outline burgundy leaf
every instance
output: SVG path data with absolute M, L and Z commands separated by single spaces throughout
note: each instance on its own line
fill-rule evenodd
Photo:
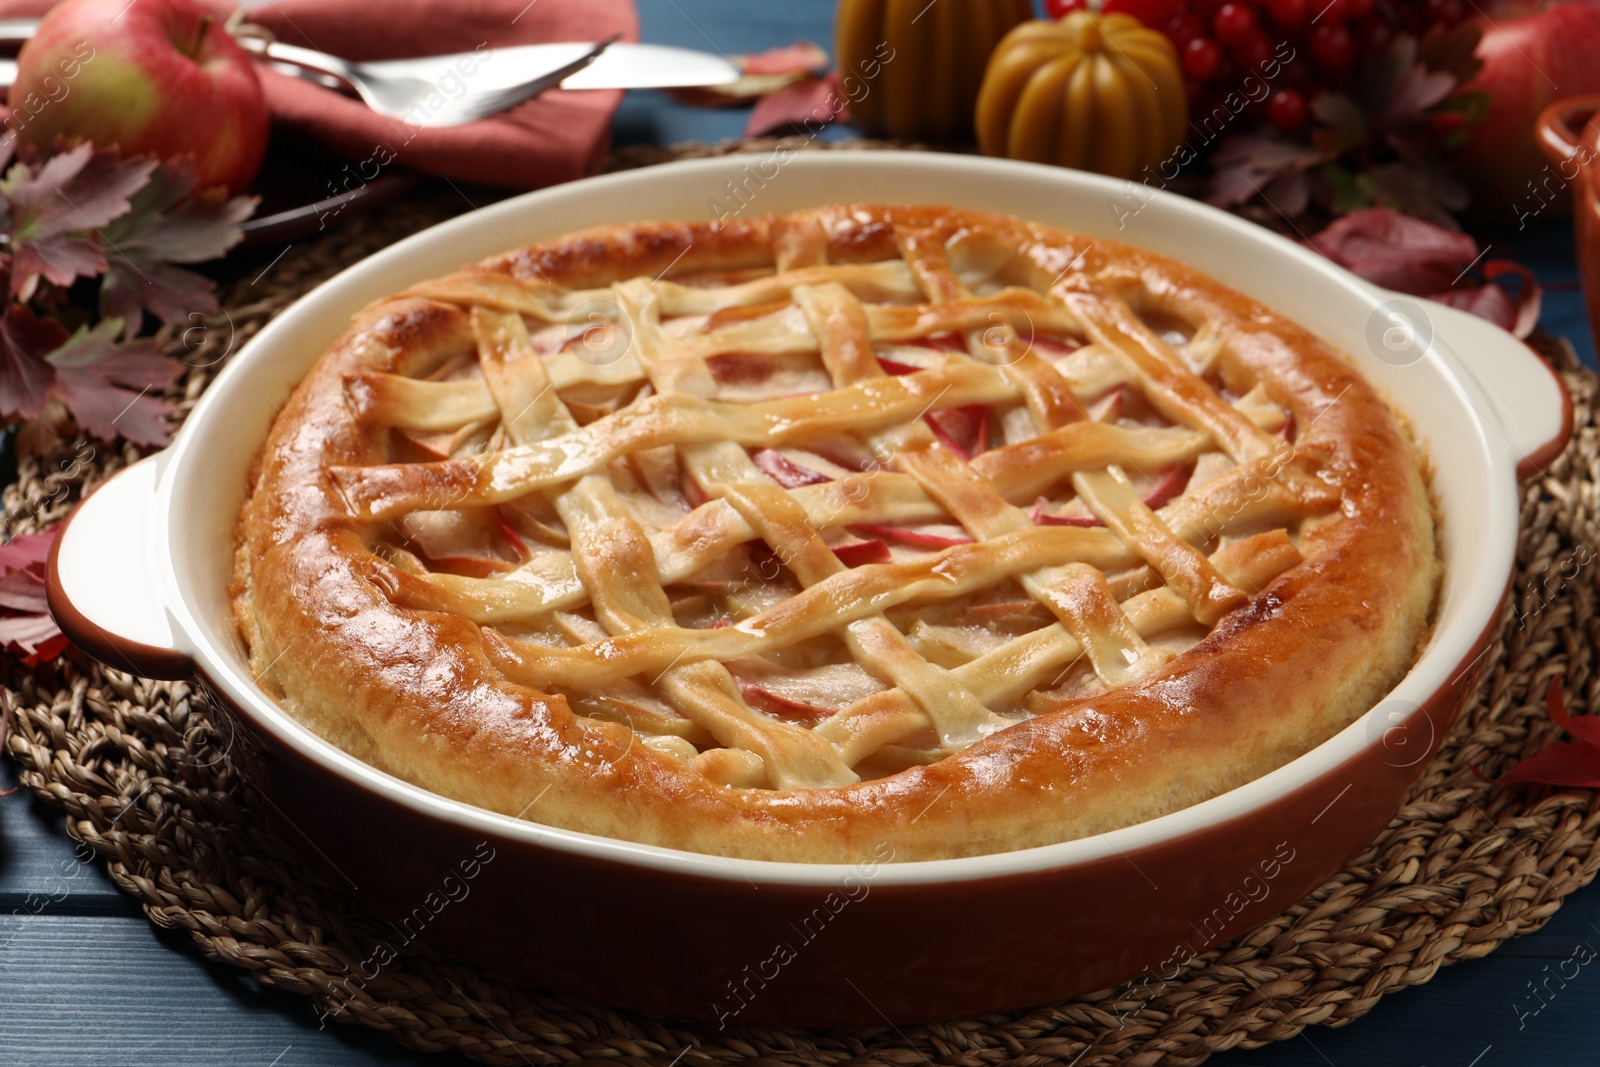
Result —
M 1313 249 L 1369 281 L 1393 290 L 1420 295 L 1446 290 L 1478 254 L 1477 244 L 1470 236 L 1384 208 L 1372 208 L 1351 213 L 1333 222 L 1307 242 Z
M 56 657 L 68 644 L 49 612 L 45 594 L 44 566 L 58 529 L 54 528 L 39 534 L 19 535 L 0 547 L 0 607 L 19 614 L 0 616 L 0 646 L 25 653 L 23 663 L 30 666 Z
M 1560 742 L 1518 762 L 1497 779 L 1486 779 L 1495 784 L 1502 785 L 1524 783 L 1591 788 L 1600 788 L 1600 716 L 1580 716 L 1575 718 L 1568 715 L 1561 690 L 1562 675 L 1551 679 L 1546 692 L 1546 706 L 1551 719 L 1577 741 Z M 1474 767 L 1474 772 L 1484 776 Z
M 1211 157 L 1214 171 L 1206 198 L 1207 202 L 1217 206 L 1229 206 L 1243 203 L 1257 197 L 1264 188 L 1282 175 L 1310 168 L 1326 160 L 1324 153 L 1314 148 L 1278 137 L 1249 134 L 1230 137 L 1221 144 Z
M 44 234 L 95 229 L 106 225 L 129 210 L 132 196 L 146 185 L 157 164 L 149 159 L 120 160 L 114 152 L 96 152 L 93 145 L 87 142 L 50 157 L 36 172 L 25 163 L 14 166 L 0 185 L 9 200 L 20 239 Z
M 129 211 L 100 230 L 114 247 L 112 254 L 121 253 L 138 258 L 178 263 L 196 263 L 220 257 L 243 239 L 240 225 L 251 216 L 258 201 L 246 196 L 227 198 L 215 190 L 195 193 L 196 178 L 189 160 L 163 162 L 146 185 L 131 198 Z
M 1431 222 L 1453 232 L 1456 226 L 1449 212 L 1463 209 L 1470 199 L 1467 189 L 1449 170 L 1439 165 L 1398 162 L 1371 167 L 1365 177 L 1380 202 L 1405 214 Z
M 1396 123 L 1418 121 L 1427 110 L 1447 99 L 1457 84 L 1452 74 L 1430 71 L 1418 62 L 1404 69 L 1396 81 L 1384 116 L 1385 122 Z
M 0 574 L 0 607 L 23 612 L 43 612 L 48 610 L 43 578 L 32 567 L 19 570 L 7 570 Z
M 1483 274 L 1487 281 L 1480 285 L 1459 286 L 1441 293 L 1430 294 L 1430 299 L 1467 311 L 1497 325 L 1520 338 L 1527 338 L 1537 324 L 1542 301 L 1542 290 L 1530 271 L 1521 265 L 1507 260 L 1488 260 L 1483 265 Z M 1514 277 L 1519 287 L 1515 298 L 1494 280 L 1503 277 Z
M 1581 742 L 1591 745 L 1600 746 L 1600 716 L 1587 715 L 1574 717 L 1570 716 L 1566 708 L 1562 688 L 1563 675 L 1557 675 L 1548 682 L 1545 698 L 1547 712 L 1555 723 L 1564 731 Z
M 1593 788 L 1600 787 L 1600 747 L 1577 742 L 1561 742 L 1520 761 L 1497 779 L 1490 780 L 1495 784 L 1502 785 L 1525 783 Z
M 102 440 L 126 439 L 138 445 L 164 445 L 171 435 L 167 420 L 172 408 L 158 394 L 182 373 L 182 365 L 160 354 L 153 340 L 118 344 L 121 322 L 111 318 L 92 329 L 81 329 L 47 357 L 56 374 L 53 392 L 64 403 L 84 431 Z
M 826 125 L 835 120 L 848 121 L 848 104 L 839 87 L 837 75 L 831 73 L 825 76 L 805 79 L 783 87 L 758 100 L 747 121 L 744 136 L 757 137 L 794 127 L 814 128 Z
M 47 160 L 36 172 L 27 163 L 15 163 L 0 183 L 0 191 L 9 200 L 12 217 L 12 294 L 27 296 L 40 276 L 57 285 L 69 285 L 77 276 L 98 274 L 107 268 L 96 231 L 129 210 L 132 195 L 145 186 L 157 164 L 141 159 L 122 161 L 113 152 L 98 152 L 87 142 Z
M 55 538 L 55 530 L 51 529 L 41 533 L 15 535 L 10 541 L 0 545 L 0 572 L 7 570 L 18 570 L 36 566 L 42 567 L 46 562 Z
M 34 239 L 17 238 L 13 259 L 11 297 L 30 299 L 40 276 L 54 285 L 69 286 L 77 277 L 98 275 L 106 270 L 107 262 L 94 236 L 61 233 Z
M 192 314 L 211 314 L 217 310 L 213 281 L 172 264 L 201 262 L 221 256 L 243 238 L 240 224 L 251 216 L 258 201 L 248 197 L 225 198 L 216 191 L 195 192 L 196 179 L 189 163 L 168 163 L 157 169 L 146 186 L 133 196 L 129 211 L 101 230 L 108 264 L 100 295 L 101 318 L 122 318 L 128 337 L 138 334 L 144 308 L 169 325 L 184 322 Z
M 1319 147 L 1332 156 L 1365 142 L 1369 136 L 1368 121 L 1365 113 L 1356 101 L 1343 94 L 1325 92 L 1317 95 L 1310 101 L 1310 112 L 1323 126 L 1314 135 Z
M 1509 331 L 1515 328 L 1518 317 L 1517 308 L 1503 288 L 1491 282 L 1480 285 L 1454 288 L 1440 293 L 1428 294 L 1430 299 L 1473 314 Z
M 1473 80 L 1483 67 L 1476 54 L 1482 35 L 1482 26 L 1469 19 L 1453 27 L 1437 24 L 1428 29 L 1422 38 L 1420 52 L 1422 60 L 1429 69 L 1448 73 L 1454 76 L 1459 84 L 1465 84 Z
M 55 370 L 44 356 L 67 339 L 66 332 L 53 320 L 38 317 L 25 305 L 11 303 L 5 313 L 0 313 L 0 419 L 34 418 L 42 409 L 56 378 Z
M 69 643 L 58 627 L 53 617 L 46 612 L 0 618 L 0 647 L 25 653 L 23 661 L 29 667 L 55 658 Z
M 113 259 L 108 262 L 108 269 L 102 277 L 99 298 L 99 312 L 102 321 L 116 320 L 124 324 L 125 333 L 130 339 L 138 333 L 143 319 L 143 305 L 141 299 L 142 279 L 135 268 L 125 260 Z
M 147 309 L 163 322 L 170 324 L 183 324 L 191 314 L 214 314 L 218 309 L 212 281 L 194 272 L 153 259 L 136 259 L 114 253 L 109 257 L 108 268 L 102 286 L 100 311 L 103 319 L 129 317 L 124 319 L 130 336 L 137 333 L 142 309 Z
M 1263 189 L 1262 196 L 1274 209 L 1287 218 L 1296 218 L 1305 211 L 1309 205 L 1311 191 L 1309 175 L 1303 170 L 1293 170 L 1278 175 Z
M 63 374 L 56 384 L 55 392 L 68 407 L 80 427 L 91 436 L 108 441 L 122 438 L 143 446 L 163 446 L 171 437 L 167 421 L 172 409 L 165 401 L 143 390 L 137 391 L 117 387 L 93 376 Z
M 1517 312 L 1515 323 L 1508 329 L 1519 338 L 1526 338 L 1531 334 L 1539 319 L 1542 306 L 1542 289 L 1531 271 L 1522 265 L 1509 260 L 1491 259 L 1482 263 L 1482 272 L 1487 280 L 1498 283 L 1502 277 L 1513 276 L 1519 281 L 1519 290 L 1516 298 Z
M 53 368 L 17 338 L 8 317 L 0 319 L 0 419 L 9 420 L 34 418 L 42 410 L 56 376 Z

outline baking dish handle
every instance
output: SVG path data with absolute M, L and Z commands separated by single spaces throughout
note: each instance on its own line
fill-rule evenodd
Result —
M 49 556 L 46 580 L 47 602 L 60 628 L 72 643 L 110 667 L 150 678 L 169 679 L 187 678 L 192 672 L 192 660 L 177 645 L 173 623 L 157 591 L 153 567 L 155 555 L 153 512 L 157 485 L 167 457 L 164 451 L 140 461 L 111 477 L 82 500 L 63 523 Z
M 1570 396 L 1560 376 L 1528 346 L 1508 332 L 1476 315 L 1442 304 L 1428 302 L 1427 313 L 1436 335 L 1444 340 L 1456 364 L 1477 383 L 1488 405 L 1478 410 L 1491 436 L 1500 440 L 1516 459 L 1518 478 L 1528 478 L 1539 474 L 1563 451 L 1572 432 L 1573 412 Z

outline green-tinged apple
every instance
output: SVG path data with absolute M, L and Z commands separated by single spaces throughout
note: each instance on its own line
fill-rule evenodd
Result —
M 1476 52 L 1484 67 L 1466 90 L 1487 93 L 1489 106 L 1482 122 L 1468 127 L 1468 140 L 1459 155 L 1459 164 L 1474 188 L 1474 210 L 1485 215 L 1521 219 L 1540 213 L 1546 205 L 1565 204 L 1560 178 L 1551 173 L 1534 137 L 1534 120 L 1549 103 L 1566 97 L 1600 91 L 1600 0 L 1504 0 L 1484 6 L 1479 18 L 1484 34 Z
M 5 124 L 25 143 L 46 147 L 88 139 L 101 148 L 116 145 L 124 156 L 193 157 L 199 188 L 224 186 L 233 194 L 244 192 L 261 164 L 269 138 L 270 114 L 253 62 L 224 26 L 216 12 L 193 0 L 67 0 L 46 13 L 36 34 L 20 50 L 17 76 L 8 96 L 12 114 Z

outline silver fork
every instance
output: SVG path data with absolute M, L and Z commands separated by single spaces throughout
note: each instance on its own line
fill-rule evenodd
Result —
M 281 70 L 333 89 L 352 89 L 375 112 L 422 127 L 447 127 L 463 125 L 505 110 L 560 84 L 564 79 L 591 64 L 615 39 L 598 43 L 550 44 L 470 53 L 456 59 L 473 64 L 475 69 L 438 71 L 439 58 L 354 62 L 311 49 L 245 36 L 240 45 L 262 56 Z M 37 19 L 0 19 L 0 45 L 27 41 L 39 27 Z M 536 51 L 540 73 L 524 78 L 514 65 Z M 15 61 L 0 59 L 0 80 L 9 85 L 16 75 Z M 443 78 L 454 73 L 453 85 L 443 85 Z M 476 80 L 487 83 L 475 88 L 469 82 Z
M 352 88 L 373 111 L 421 127 L 449 127 L 462 125 L 501 112 L 558 85 L 568 76 L 588 66 L 617 38 L 613 37 L 596 45 L 576 44 L 569 46 L 571 59 L 561 53 L 552 58 L 554 62 L 567 61 L 532 77 L 482 89 L 470 86 L 471 75 L 461 71 L 451 87 L 443 84 L 440 76 L 423 77 L 411 72 L 410 61 L 353 62 L 310 49 L 275 42 L 262 46 L 246 39 L 245 46 L 263 52 L 278 68 L 326 86 Z M 483 61 L 492 62 L 492 52 Z

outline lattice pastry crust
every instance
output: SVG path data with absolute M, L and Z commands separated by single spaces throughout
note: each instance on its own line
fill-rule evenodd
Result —
M 1141 821 L 1240 785 L 1310 749 L 1371 705 L 1411 664 L 1426 633 L 1438 578 L 1432 516 L 1417 454 L 1378 396 L 1341 357 L 1299 327 L 1192 269 L 1151 254 L 998 216 L 937 208 L 836 206 L 785 217 L 610 227 L 572 234 L 422 285 L 366 309 L 294 392 L 265 444 L 239 525 L 233 604 L 260 682 L 313 728 L 372 764 L 446 796 L 553 825 L 683 849 L 780 860 L 853 861 L 887 839 L 900 859 L 980 854 L 1064 840 Z

